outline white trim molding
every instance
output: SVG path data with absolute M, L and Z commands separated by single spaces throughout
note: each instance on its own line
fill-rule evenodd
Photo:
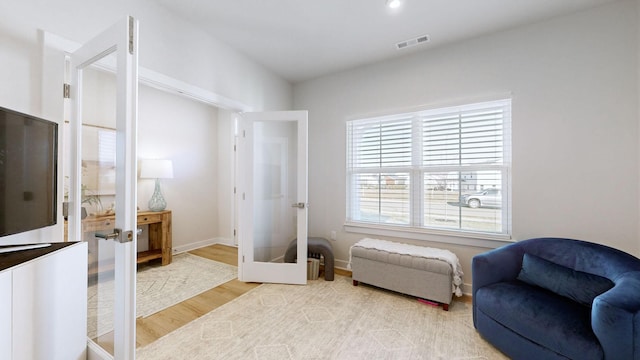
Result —
M 469 246 L 492 249 L 500 247 L 514 242 L 509 235 L 490 234 L 456 231 L 439 230 L 431 229 L 419 229 L 407 227 L 396 227 L 385 225 L 364 224 L 356 223 L 345 223 L 344 228 L 347 232 L 371 235 L 393 237 L 444 243 Z

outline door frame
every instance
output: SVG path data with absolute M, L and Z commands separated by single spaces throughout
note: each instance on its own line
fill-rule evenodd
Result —
M 235 122 L 239 113 L 253 111 L 252 107 L 242 102 L 199 87 L 154 71 L 139 65 L 138 84 L 148 86 L 169 93 L 180 96 L 218 108 L 218 118 L 229 123 L 228 132 L 221 136 L 227 136 L 230 148 L 228 161 L 232 164 L 233 169 L 237 167 L 237 152 L 231 149 L 237 145 L 237 134 Z M 68 102 L 60 102 L 60 95 L 63 84 L 68 83 L 70 79 L 65 79 L 61 70 L 66 67 L 61 54 L 70 53 L 79 48 L 81 44 L 50 32 L 38 29 L 39 35 L 42 39 L 43 68 L 42 83 L 42 105 L 43 115 L 51 119 L 58 119 L 61 126 L 64 122 L 64 111 L 68 106 Z M 227 225 L 231 231 L 229 235 L 230 245 L 238 245 L 237 238 L 237 204 L 234 190 L 237 186 L 236 170 L 230 170 L 226 175 L 230 187 L 220 192 L 221 197 L 227 195 L 227 202 L 231 208 L 229 210 L 233 215 Z M 97 65 L 100 69 L 110 72 L 115 72 L 115 62 L 101 61 Z M 61 222 L 52 233 L 52 237 L 63 239 L 64 228 Z M 63 181 L 58 181 L 58 198 L 62 199 L 64 195 Z M 58 165 L 62 166 L 66 160 L 59 151 Z M 62 202 L 58 207 L 58 218 L 62 218 Z M 64 143 L 63 134 L 59 131 L 59 143 Z

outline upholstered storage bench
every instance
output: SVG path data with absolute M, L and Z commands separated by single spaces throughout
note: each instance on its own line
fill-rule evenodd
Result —
M 359 282 L 402 293 L 443 304 L 443 310 L 448 310 L 454 291 L 460 297 L 461 272 L 457 256 L 447 250 L 436 249 L 376 239 L 363 239 L 352 246 L 350 264 L 352 272 L 353 284 L 357 286 Z

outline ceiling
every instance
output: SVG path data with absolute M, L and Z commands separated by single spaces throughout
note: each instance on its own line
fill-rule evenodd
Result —
M 435 47 L 578 11 L 618 0 L 403 0 L 399 9 L 389 9 L 385 4 L 386 0 L 182 0 L 155 0 L 173 13 L 178 15 L 293 83 L 299 82 L 331 73 L 420 51 L 427 51 Z M 398 50 L 395 44 L 427 34 L 431 40 L 418 45 Z

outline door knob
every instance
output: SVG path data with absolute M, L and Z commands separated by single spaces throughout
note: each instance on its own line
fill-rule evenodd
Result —
M 129 242 L 133 240 L 133 231 L 122 231 L 121 229 L 115 228 L 112 233 L 105 233 L 95 232 L 94 236 L 102 239 L 111 240 L 116 240 L 121 243 Z
M 297 202 L 299 203 L 295 203 L 290 206 L 293 207 L 303 209 L 307 206 L 306 205 L 304 202 Z
M 113 240 L 118 239 L 120 236 L 121 230 L 116 228 L 115 230 L 114 228 L 112 233 L 107 233 L 97 232 L 95 233 L 95 237 L 102 238 L 100 239 Z

